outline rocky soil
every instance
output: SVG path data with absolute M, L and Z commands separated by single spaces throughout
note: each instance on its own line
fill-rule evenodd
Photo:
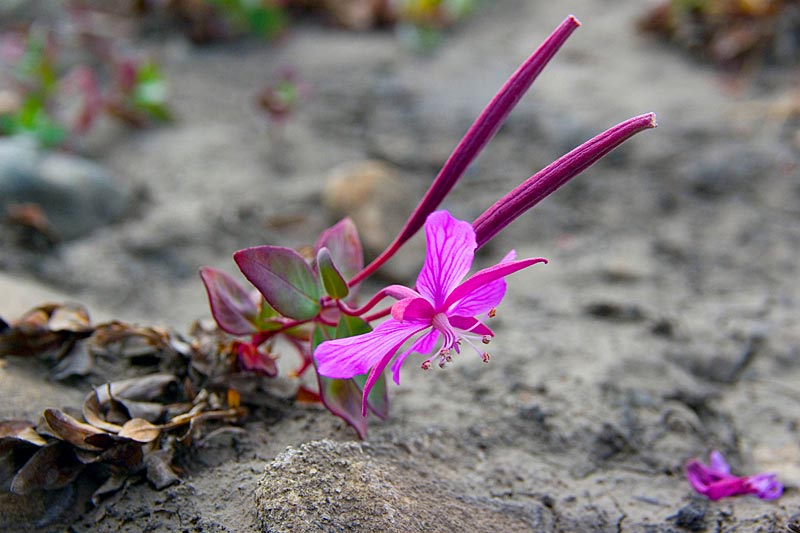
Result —
M 357 217 L 376 244 L 401 222 L 467 127 L 510 73 L 569 12 L 583 23 L 444 204 L 454 215 L 471 220 L 507 190 L 577 144 L 629 116 L 656 111 L 660 127 L 640 135 L 506 229 L 479 260 L 489 265 L 512 247 L 522 256 L 544 256 L 551 262 L 514 275 L 495 324 L 491 364 L 465 356 L 444 370 L 423 371 L 409 363 L 398 387 L 391 386 L 392 416 L 387 422 L 373 421 L 366 442 L 322 408 L 282 403 L 253 413 L 241 431 L 210 440 L 180 460 L 182 484 L 159 491 L 138 480 L 95 508 L 84 506 L 80 487 L 25 506 L 7 494 L 0 497 L 3 530 L 138 531 L 785 531 L 800 503 L 800 286 L 800 143 L 796 111 L 776 104 L 797 88 L 796 72 L 772 69 L 733 83 L 716 71 L 635 32 L 644 5 L 636 0 L 540 2 L 505 0 L 488 3 L 428 57 L 412 54 L 388 32 L 350 33 L 316 23 L 302 24 L 280 45 L 247 42 L 194 49 L 177 36 L 142 43 L 159 53 L 167 71 L 177 123 L 132 135 L 108 129 L 89 142 L 90 154 L 123 182 L 135 205 L 124 219 L 48 251 L 31 252 L 7 243 L 0 252 L 0 316 L 10 320 L 29 307 L 50 300 L 83 302 L 97 319 L 113 318 L 181 329 L 210 314 L 197 269 L 204 264 L 235 272 L 231 254 L 239 248 L 266 243 L 296 246 L 310 242 L 343 210 Z M 788 489 L 776 503 L 746 497 L 710 502 L 695 497 L 682 472 L 684 462 L 722 449 L 737 472 L 776 471 Z M 35 419 L 45 406 L 78 405 L 86 391 L 47 381 L 43 364 L 12 358 L 0 362 L 0 416 Z M 314 89 L 311 98 L 281 131 L 272 130 L 252 106 L 257 91 L 281 65 L 296 65 Z M 371 191 L 358 205 L 339 205 L 331 176 L 344 174 Z M 383 273 L 385 279 L 412 280 L 422 258 L 414 244 Z M 376 160 L 367 170 L 351 165 Z

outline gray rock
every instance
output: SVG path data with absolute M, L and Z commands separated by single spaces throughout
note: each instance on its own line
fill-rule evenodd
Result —
M 54 237 L 61 240 L 75 239 L 88 234 L 98 227 L 120 220 L 132 204 L 135 195 L 130 187 L 120 182 L 103 167 L 87 159 L 73 155 L 45 151 L 38 148 L 32 139 L 21 137 L 0 139 L 0 210 L 7 212 L 10 206 L 24 204 L 35 204 L 43 211 Z
M 262 530 L 266 532 L 357 531 L 449 532 L 453 531 L 490 532 L 554 531 L 554 519 L 550 510 L 538 503 L 524 505 L 469 495 L 469 491 L 429 465 L 423 464 L 425 454 L 412 454 L 402 446 L 343 443 L 323 440 L 288 448 L 271 463 L 256 492 L 256 507 Z

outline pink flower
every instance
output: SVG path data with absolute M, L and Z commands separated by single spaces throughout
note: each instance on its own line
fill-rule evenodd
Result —
M 706 465 L 697 460 L 690 460 L 686 466 L 686 475 L 689 482 L 696 491 L 712 500 L 716 500 L 730 496 L 753 494 L 762 499 L 769 500 L 776 499 L 783 493 L 783 485 L 778 481 L 776 474 L 766 473 L 758 474 L 753 476 L 739 477 L 730 474 L 730 468 L 720 451 L 713 450 L 710 454 L 710 464 Z
M 443 366 L 461 351 L 462 343 L 468 344 L 487 362 L 490 356 L 479 347 L 478 343 L 487 343 L 494 334 L 478 317 L 487 313 L 490 317 L 506 293 L 505 276 L 534 264 L 547 261 L 541 257 L 515 261 L 513 250 L 498 264 L 478 272 L 462 282 L 471 267 L 477 245 L 475 231 L 469 223 L 457 220 L 445 211 L 436 211 L 428 216 L 425 225 L 427 244 L 426 261 L 418 277 L 415 290 L 397 285 L 386 288 L 383 293 L 399 299 L 391 308 L 391 317 L 369 333 L 358 336 L 333 340 L 322 343 L 315 352 L 318 374 L 332 378 L 346 379 L 370 372 L 363 390 L 362 415 L 366 415 L 366 398 L 375 382 L 403 344 L 416 335 L 421 334 L 409 348 L 396 358 L 392 370 L 395 382 L 399 384 L 399 371 L 407 356 L 415 352 L 428 355 L 438 348 L 439 365 Z M 432 357 L 422 363 L 422 369 L 430 368 Z

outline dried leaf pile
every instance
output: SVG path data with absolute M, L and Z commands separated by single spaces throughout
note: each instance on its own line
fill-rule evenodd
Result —
M 95 386 L 87 395 L 81 408 L 46 409 L 38 422 L 19 420 L 0 420 L 0 487 L 19 496 L 64 488 L 86 474 L 100 484 L 91 498 L 95 504 L 141 474 L 158 490 L 179 480 L 173 468 L 173 458 L 198 442 L 241 421 L 247 411 L 236 388 L 247 391 L 254 397 L 261 376 L 241 372 L 231 340 L 216 329 L 195 325 L 189 340 L 161 329 L 135 327 L 117 321 L 93 326 L 85 309 L 81 306 L 48 304 L 32 309 L 11 325 L 0 319 L 0 356 L 36 357 L 52 363 L 51 378 L 82 383 L 107 375 L 127 374 L 131 377 Z M 210 432 L 205 431 L 207 425 L 214 425 Z

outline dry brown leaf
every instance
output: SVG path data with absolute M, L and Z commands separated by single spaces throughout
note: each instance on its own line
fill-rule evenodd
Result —
M 66 304 L 56 306 L 52 311 L 49 318 L 48 325 L 50 330 L 56 332 L 68 332 L 87 335 L 92 333 L 94 329 L 91 324 L 90 318 L 87 309 L 79 304 Z
M 0 438 L 9 437 L 27 442 L 37 446 L 43 446 L 47 444 L 47 441 L 35 431 L 33 423 L 23 420 L 5 420 L 0 422 Z
M 172 453 L 164 449 L 159 451 L 150 453 L 143 459 L 147 469 L 147 478 L 156 489 L 160 490 L 180 481 L 178 477 L 172 469 L 170 465 L 172 461 Z
M 78 342 L 73 344 L 71 348 L 67 353 L 51 371 L 52 377 L 57 380 L 63 380 L 73 376 L 85 376 L 89 374 L 94 365 L 94 359 L 88 351 L 84 342 Z
M 49 427 L 57 437 L 67 442 L 80 449 L 91 451 L 99 451 L 100 448 L 87 443 L 86 438 L 91 435 L 101 434 L 106 432 L 92 425 L 79 421 L 71 416 L 57 409 L 46 409 L 44 412 L 44 417 Z
M 98 398 L 101 404 L 109 401 L 109 396 L 139 401 L 153 401 L 161 403 L 168 403 L 175 396 L 179 381 L 173 374 L 151 374 L 110 383 L 110 394 L 108 388 L 98 388 Z
M 107 464 L 114 465 L 129 471 L 133 471 L 137 470 L 141 467 L 144 455 L 141 443 L 126 439 L 114 436 L 117 444 L 99 455 L 97 462 Z
M 65 353 L 76 340 L 91 335 L 93 329 L 90 324 L 88 314 L 83 306 L 76 304 L 44 304 L 28 311 L 21 317 L 0 333 L 0 356 L 10 355 L 33 356 Z
M 102 405 L 98 397 L 98 389 L 96 389 L 89 393 L 84 401 L 82 413 L 85 419 L 88 423 L 97 428 L 105 430 L 116 434 L 122 427 L 121 425 L 108 422 L 101 415 L 102 409 Z
M 144 402 L 122 398 L 117 398 L 120 404 L 124 406 L 131 418 L 142 418 L 153 423 L 157 423 L 162 417 L 166 408 L 163 404 L 155 402 Z
M 73 481 L 85 466 L 76 457 L 73 449 L 69 443 L 59 441 L 41 448 L 29 459 L 12 480 L 10 489 L 14 494 L 26 495 L 37 489 L 51 490 L 64 487 Z
M 161 430 L 156 426 L 144 419 L 138 418 L 133 418 L 124 424 L 117 436 L 126 437 L 141 443 L 148 443 L 154 441 L 159 437 Z
M 120 490 L 125 484 L 129 477 L 126 473 L 113 473 L 92 495 L 92 503 L 96 506 L 99 504 L 103 497 L 114 493 Z

